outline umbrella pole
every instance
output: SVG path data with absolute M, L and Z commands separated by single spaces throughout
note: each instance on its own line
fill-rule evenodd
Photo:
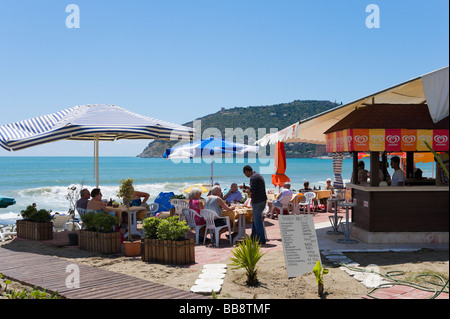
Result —
M 211 154 L 211 179 L 210 177 L 211 181 L 211 186 L 213 186 L 213 157 Z
M 96 188 L 100 187 L 99 186 L 99 139 L 98 134 L 94 139 L 94 177 L 96 180 Z

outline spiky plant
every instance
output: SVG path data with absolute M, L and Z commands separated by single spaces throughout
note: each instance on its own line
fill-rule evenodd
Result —
M 232 269 L 240 269 L 244 268 L 246 271 L 247 279 L 246 284 L 252 286 L 256 285 L 259 283 L 257 275 L 257 269 L 256 265 L 261 258 L 265 255 L 260 252 L 261 245 L 259 243 L 255 238 L 247 237 L 244 241 L 240 242 L 236 248 L 232 252 L 233 256 L 235 256 L 231 258 L 231 265 L 234 266 Z

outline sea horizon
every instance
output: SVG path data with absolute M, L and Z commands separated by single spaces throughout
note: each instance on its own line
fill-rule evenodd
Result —
M 53 212 L 66 213 L 71 206 L 66 197 L 69 188 L 73 186 L 91 189 L 95 187 L 96 182 L 94 176 L 94 158 L 87 156 L 24 156 L 18 157 L 0 156 L 0 196 L 15 198 L 16 204 L 0 210 L 0 224 L 10 224 L 21 218 L 19 212 L 35 202 L 39 208 L 51 209 Z M 145 158 L 126 156 L 101 156 L 99 160 L 99 184 L 105 199 L 118 199 L 117 193 L 121 179 L 133 178 L 136 190 L 150 193 L 149 203 L 153 202 L 160 192 L 173 192 L 177 195 L 182 193 L 181 190 L 193 184 L 210 184 L 211 170 L 210 159 L 170 160 L 159 158 Z M 232 183 L 249 183 L 249 179 L 245 177 L 242 171 L 243 166 L 249 164 L 264 177 L 266 184 L 266 189 L 277 191 L 279 187 L 274 187 L 271 182 L 271 176 L 274 172 L 274 159 L 234 158 L 236 159 L 215 159 L 213 165 L 213 181 L 219 183 L 225 192 Z M 304 181 L 309 181 L 311 187 L 324 188 L 328 177 L 334 179 L 331 158 L 286 158 L 287 165 L 286 174 L 291 180 L 291 187 L 295 190 L 302 189 Z M 352 159 L 343 159 L 342 176 L 344 183 L 349 183 L 353 164 Z M 424 177 L 431 177 L 433 168 L 432 163 L 418 165 L 424 173 Z M 365 158 L 366 167 L 369 163 L 369 159 Z

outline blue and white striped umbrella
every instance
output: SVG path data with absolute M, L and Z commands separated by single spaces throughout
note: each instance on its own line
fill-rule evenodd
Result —
M 176 140 L 180 139 L 191 140 L 193 135 L 193 129 L 188 127 L 151 118 L 134 113 L 114 105 L 84 105 L 66 109 L 56 113 L 0 126 L 0 144 L 4 149 L 16 151 L 38 145 L 60 140 L 89 140 L 112 141 L 120 139 L 151 139 Z
M 112 141 L 122 139 L 137 139 L 174 140 L 193 140 L 193 129 L 188 127 L 136 114 L 114 105 L 99 105 L 76 106 L 56 113 L 0 126 L 0 146 L 9 151 L 16 151 L 43 144 L 61 140 L 90 140 L 95 141 L 94 155 L 95 163 L 94 175 L 96 176 L 98 188 L 98 141 Z
M 173 159 L 178 158 L 190 158 L 206 156 L 211 156 L 215 154 L 223 154 L 227 153 L 238 154 L 244 154 L 250 152 L 258 153 L 258 146 L 251 146 L 239 143 L 228 141 L 223 139 L 209 138 L 207 139 L 197 140 L 184 145 L 172 148 L 167 149 L 163 156 L 165 158 Z
M 210 137 L 212 138 L 198 140 L 176 147 L 167 149 L 163 156 L 164 158 L 175 159 L 201 157 L 211 157 L 211 185 L 213 185 L 213 162 L 212 157 L 216 154 L 227 154 L 225 153 L 234 154 L 257 153 L 260 147 L 256 146 L 251 146 L 222 139 L 218 139 Z
M 344 185 L 342 177 L 343 153 L 333 153 L 333 165 L 334 179 L 333 186 L 336 188 L 344 188 Z

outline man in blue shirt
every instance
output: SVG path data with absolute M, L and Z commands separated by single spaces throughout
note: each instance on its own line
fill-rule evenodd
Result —
M 228 192 L 224 197 L 225 200 L 229 203 L 234 203 L 239 202 L 241 201 L 243 197 L 241 193 L 240 193 L 238 189 L 238 185 L 236 183 L 232 183 Z

